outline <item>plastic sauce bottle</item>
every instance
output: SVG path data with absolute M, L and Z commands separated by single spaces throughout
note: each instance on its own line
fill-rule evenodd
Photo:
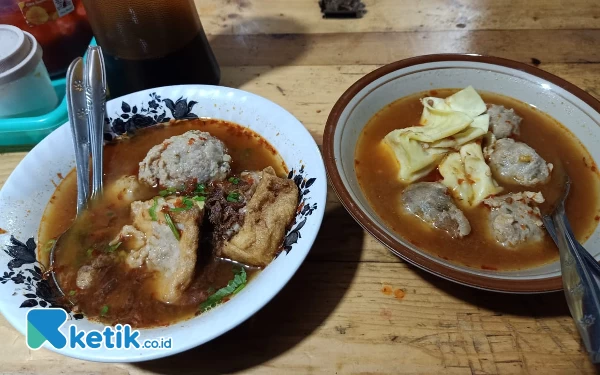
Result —
M 32 34 L 44 50 L 43 60 L 51 77 L 56 77 L 64 75 L 71 61 L 77 57 L 83 55 L 92 38 L 92 31 L 86 17 L 85 9 L 79 0 L 0 0 L 0 24 L 7 24 L 12 25 Z

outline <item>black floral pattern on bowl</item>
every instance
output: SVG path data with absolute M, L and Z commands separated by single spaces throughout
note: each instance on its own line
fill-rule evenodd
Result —
M 286 254 L 291 250 L 293 245 L 297 243 L 301 236 L 300 230 L 304 227 L 308 219 L 317 208 L 317 203 L 310 203 L 309 196 L 310 188 L 316 180 L 316 178 L 307 178 L 304 165 L 297 171 L 293 169 L 288 173 L 288 178 L 293 180 L 299 189 L 299 195 L 298 200 L 299 204 L 296 217 L 285 237 L 282 245 L 282 249 Z
M 172 119 L 178 120 L 195 119 L 199 117 L 191 111 L 197 102 L 181 97 L 175 100 L 168 98 L 163 98 L 154 92 L 149 94 L 149 98 L 144 103 L 131 104 L 122 100 L 121 107 L 121 111 L 105 119 L 105 132 L 104 137 L 106 141 L 113 140 L 115 136 L 125 134 L 134 134 L 136 129 L 140 129 L 170 121 Z
M 7 264 L 8 271 L 0 275 L 0 284 L 14 283 L 16 287 L 13 295 L 20 292 L 25 299 L 19 306 L 21 308 L 31 308 L 36 307 L 51 308 L 55 308 L 59 307 L 65 309 L 73 319 L 82 319 L 83 315 L 73 313 L 61 303 L 61 296 L 52 281 L 52 277 L 47 277 L 43 271 L 44 266 L 36 260 L 36 244 L 33 238 L 30 238 L 24 243 L 11 236 L 9 243 L 3 251 L 11 258 Z

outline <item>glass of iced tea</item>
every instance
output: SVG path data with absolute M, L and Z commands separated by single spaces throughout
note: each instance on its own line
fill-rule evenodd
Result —
M 204 32 L 193 0 L 83 0 L 97 43 L 102 47 L 106 64 L 108 87 L 111 97 L 116 97 L 140 90 L 156 87 L 181 84 L 218 84 L 220 80 L 220 69 Z

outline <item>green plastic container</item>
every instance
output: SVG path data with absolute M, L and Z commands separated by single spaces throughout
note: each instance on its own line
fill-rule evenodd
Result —
M 46 114 L 35 117 L 31 117 L 0 119 L 0 152 L 15 151 L 31 148 L 38 143 L 57 128 L 68 121 L 68 116 L 66 96 L 66 78 L 62 78 L 51 81 L 59 99 L 59 105 L 52 111 Z M 90 45 L 96 45 L 95 40 L 92 40 Z
M 23 147 L 35 145 L 61 125 L 68 121 L 67 103 L 66 99 L 65 90 L 66 80 L 64 78 L 51 81 L 59 99 L 60 103 L 52 112 L 36 117 L 11 118 L 7 119 L 0 119 L 0 147 Z

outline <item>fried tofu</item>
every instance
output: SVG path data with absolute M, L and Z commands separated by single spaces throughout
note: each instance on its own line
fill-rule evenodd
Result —
M 298 203 L 298 188 L 292 180 L 277 177 L 272 167 L 267 167 L 261 173 L 262 175 L 254 193 L 246 205 L 244 222 L 239 231 L 231 238 L 223 244 L 219 255 L 248 265 L 264 267 L 270 263 L 279 250 L 287 228 L 294 218 Z

